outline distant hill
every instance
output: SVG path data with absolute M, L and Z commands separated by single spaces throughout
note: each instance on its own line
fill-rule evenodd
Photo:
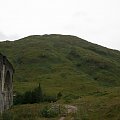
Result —
M 29 90 L 30 91 L 36 87 L 40 82 L 44 94 L 50 95 L 51 96 L 60 93 L 62 94 L 62 99 L 58 100 L 56 104 L 63 104 L 74 105 L 78 108 L 77 113 L 72 115 L 72 118 L 84 120 L 116 120 L 120 119 L 120 51 L 110 49 L 91 43 L 80 38 L 74 36 L 64 35 L 58 35 L 54 34 L 52 35 L 41 35 L 43 36 L 38 35 L 30 36 L 14 41 L 10 41 L 0 42 L 0 52 L 5 55 L 6 55 L 9 60 L 13 65 L 15 70 L 14 81 L 14 91 L 22 93 Z M 40 115 L 40 110 L 47 105 L 51 105 L 48 103 L 39 103 L 41 104 L 36 104 L 18 105 L 14 106 L 5 114 L 5 118 L 10 117 L 10 116 L 16 120 L 30 120 L 28 119 L 35 120 L 45 120 L 45 118 Z M 69 120 L 71 116 L 67 116 Z M 54 119 L 54 120 L 58 120 L 58 117 Z
M 113 87 L 120 86 L 120 52 L 116 50 L 109 49 L 89 42 L 75 36 L 63 35 L 51 34 L 53 35 L 41 35 L 43 36 L 38 35 L 30 36 L 14 41 L 10 41 L 0 42 L 0 52 L 5 55 L 6 55 L 13 65 L 15 69 L 14 86 L 16 91 L 23 91 L 33 88 L 36 84 L 40 82 L 46 91 L 53 93 L 57 91 L 74 92 L 77 94 L 87 94 L 88 92 L 92 92 L 102 87 Z

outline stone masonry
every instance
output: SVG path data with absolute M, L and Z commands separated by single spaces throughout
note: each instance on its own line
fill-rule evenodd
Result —
M 13 81 L 13 75 L 14 71 L 13 67 L 6 57 L 1 54 L 0 55 L 0 113 L 1 113 L 5 110 L 9 109 L 13 104 L 13 83 L 12 85 Z

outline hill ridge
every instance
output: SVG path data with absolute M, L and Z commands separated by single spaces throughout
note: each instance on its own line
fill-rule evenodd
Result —
M 8 56 L 8 57 L 16 70 L 14 82 L 15 80 L 15 89 L 23 89 L 18 87 L 18 84 L 24 82 L 36 83 L 41 82 L 45 85 L 47 84 L 47 88 L 50 83 L 55 84 L 61 83 L 59 87 L 53 86 L 56 90 L 64 88 L 64 83 L 66 83 L 65 78 L 69 84 L 73 82 L 73 81 L 77 81 L 79 89 L 79 85 L 83 85 L 85 81 L 91 83 L 89 87 L 93 87 L 92 82 L 97 86 L 99 87 L 104 86 L 119 86 L 120 84 L 120 62 L 119 64 L 120 56 L 120 52 L 115 50 L 109 49 L 89 42 L 75 36 L 54 34 L 50 35 L 35 35 L 30 36 L 14 41 L 0 42 L 0 52 Z M 31 84 L 25 87 L 27 89 L 31 88 Z M 45 83 L 45 81 L 47 82 L 49 83 Z
M 13 65 L 15 69 L 14 82 L 14 92 L 19 95 L 20 95 L 26 91 L 33 91 L 40 82 L 43 94 L 50 96 L 55 96 L 59 93 L 61 93 L 61 99 L 58 100 L 57 103 L 62 105 L 66 104 L 76 106 L 77 110 L 75 114 L 69 114 L 65 119 L 70 119 L 75 117 L 77 119 L 91 119 L 95 120 L 97 119 L 114 120 L 120 118 L 120 57 L 120 51 L 109 49 L 89 42 L 75 36 L 63 35 L 44 35 L 42 36 L 37 35 L 33 36 L 29 36 L 15 41 L 10 41 L 0 42 L 0 52 L 7 56 L 9 60 Z M 12 107 L 6 115 L 17 119 L 41 119 L 41 120 L 46 118 L 41 117 L 40 112 L 45 107 L 51 105 L 51 103 L 42 103 L 38 104 L 34 104 L 18 105 Z M 52 97 L 47 97 L 50 99 Z

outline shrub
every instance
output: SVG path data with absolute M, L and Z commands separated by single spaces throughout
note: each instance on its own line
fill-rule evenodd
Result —
M 14 98 L 14 104 L 16 105 L 17 104 L 21 104 L 34 103 L 38 103 L 43 101 L 43 97 L 42 90 L 40 84 L 39 85 L 39 86 L 32 91 L 28 91 L 23 94 L 19 94 L 19 92 Z
M 15 95 L 13 101 L 14 105 L 15 105 L 23 103 L 23 95 L 19 93 L 16 93 L 16 97 Z
M 23 94 L 17 93 L 15 97 L 14 98 L 14 105 L 21 104 L 26 104 L 31 103 L 29 104 L 44 102 L 56 102 L 57 100 L 61 98 L 62 94 L 60 92 L 57 94 L 57 98 L 56 96 L 51 96 L 43 95 L 43 94 L 40 84 L 39 85 L 39 86 L 32 91 L 28 91 Z
M 59 112 L 54 108 L 46 106 L 47 107 L 43 108 L 43 110 L 41 112 L 42 117 L 44 117 L 49 118 L 58 116 Z

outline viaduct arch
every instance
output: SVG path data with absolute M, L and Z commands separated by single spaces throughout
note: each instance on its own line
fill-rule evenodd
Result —
M 6 57 L 1 54 L 0 55 L 0 111 L 1 113 L 5 110 L 10 108 L 13 104 L 13 83 L 12 85 L 13 81 L 13 76 L 14 70 L 12 65 L 8 60 Z

